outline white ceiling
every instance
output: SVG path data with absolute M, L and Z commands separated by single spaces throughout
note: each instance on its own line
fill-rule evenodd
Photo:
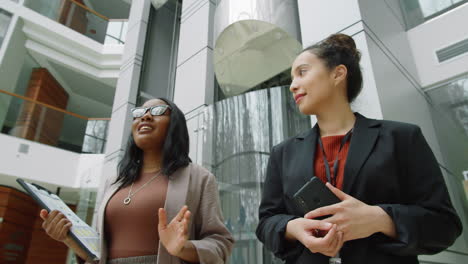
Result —
M 79 71 L 71 69 L 64 65 L 57 63 L 38 53 L 33 53 L 32 55 L 41 67 L 47 68 L 48 70 L 67 92 L 69 96 L 67 110 L 74 113 L 88 117 L 108 118 L 111 114 L 113 101 L 115 90 L 115 86 L 111 86 L 100 81 L 90 77 Z
M 61 77 L 67 84 L 75 94 L 91 99 L 104 104 L 108 106 L 112 106 L 114 97 L 115 87 L 113 87 L 98 81 L 83 74 L 51 61 L 49 61 L 50 66 L 52 66 Z

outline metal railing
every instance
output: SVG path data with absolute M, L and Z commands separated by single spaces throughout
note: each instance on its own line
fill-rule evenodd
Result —
M 102 44 L 124 44 L 127 29 L 128 19 L 111 19 L 91 9 L 85 5 L 75 0 L 30 0 L 25 2 L 25 6 L 45 16 L 94 40 Z
M 30 98 L 6 91 L 0 89 L 0 125 L 1 133 L 37 142 L 80 153 L 94 153 L 92 154 L 104 153 L 107 136 L 108 124 L 111 118 L 96 118 L 86 117 Z

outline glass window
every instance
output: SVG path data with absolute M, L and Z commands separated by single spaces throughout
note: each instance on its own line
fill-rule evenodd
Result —
M 107 35 L 109 35 L 118 38 L 120 36 L 121 30 L 121 22 L 117 21 L 109 21 L 108 27 L 107 30 Z
M 400 5 L 406 24 L 407 30 L 412 28 L 446 12 L 454 8 L 464 4 L 468 3 L 468 0 L 400 0 Z
M 53 20 L 57 20 L 60 16 L 60 9 L 62 5 L 62 0 L 30 0 L 24 3 L 26 4 L 24 5 L 35 11 Z
M 419 0 L 419 4 L 422 11 L 423 16 L 426 17 L 430 16 L 433 14 L 443 10 L 444 9 L 452 5 L 452 0 Z
M 124 44 L 121 41 L 116 38 L 115 38 L 111 36 L 107 35 L 105 38 L 104 43 L 107 44 Z
M 311 129 L 310 117 L 300 113 L 289 91 L 289 85 L 277 87 L 267 88 L 253 91 L 219 101 L 214 104 L 201 109 L 198 115 L 188 118 L 188 126 L 193 125 L 190 130 L 194 131 L 193 136 L 202 142 L 194 144 L 197 161 L 216 175 L 219 186 L 220 200 L 226 226 L 232 233 L 236 241 L 229 263 L 263 263 L 274 264 L 282 262 L 265 249 L 256 237 L 255 230 L 258 224 L 258 211 L 267 164 L 272 146 L 277 144 L 285 139 Z
M 124 43 L 126 41 L 126 37 L 128 26 L 128 20 L 125 21 L 123 21 L 122 24 L 123 24 L 122 27 L 122 32 L 120 38 Z
M 431 104 L 429 108 L 431 115 L 435 134 L 437 138 L 438 146 L 442 159 L 439 160 L 447 187 L 454 207 L 459 213 L 462 223 L 468 223 L 468 215 L 466 212 L 468 190 L 465 194 L 462 182 L 468 168 L 468 74 L 447 82 L 438 86 L 426 89 L 425 92 L 430 98 Z M 461 251 L 466 250 L 467 246 L 464 240 L 459 240 L 452 245 L 450 249 Z M 467 182 L 465 182 L 465 188 L 468 187 Z
M 91 120 L 87 122 L 87 125 L 83 144 L 82 153 L 104 153 L 104 150 L 107 136 L 108 128 L 109 121 L 105 120 Z
M 124 44 L 127 28 L 128 21 L 126 20 L 110 20 L 107 27 L 106 36 L 104 43 L 107 44 Z
M 128 19 L 109 19 L 104 15 L 97 12 L 84 3 L 74 1 L 62 0 L 27 0 L 24 5 L 31 9 L 88 37 L 102 44 L 124 44 Z
M 468 136 L 468 75 L 460 78 L 452 81 L 444 85 L 430 89 L 426 92 L 439 109 L 448 116 L 451 117 L 455 124 L 457 124 L 461 130 L 465 132 L 466 136 Z
M 12 15 L 8 12 L 2 9 L 0 9 L 0 49 L 8 29 Z

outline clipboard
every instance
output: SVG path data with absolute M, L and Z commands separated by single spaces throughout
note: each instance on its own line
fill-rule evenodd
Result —
M 77 216 L 59 197 L 42 186 L 32 183 L 25 182 L 22 178 L 16 180 L 37 203 L 43 208 L 49 212 L 57 210 L 64 214 L 72 223 L 72 226 L 69 232 L 70 237 L 85 251 L 88 256 L 88 258 L 98 262 L 100 254 L 100 238 L 98 233 L 91 227 Z

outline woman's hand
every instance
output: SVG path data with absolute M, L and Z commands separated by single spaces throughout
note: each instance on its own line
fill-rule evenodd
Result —
M 49 213 L 44 209 L 40 211 L 40 216 L 44 221 L 42 225 L 43 228 L 47 234 L 49 236 L 53 239 L 65 243 L 69 237 L 67 235 L 72 225 L 72 223 L 66 218 L 64 214 L 56 210 Z
M 300 242 L 313 253 L 320 253 L 324 255 L 332 257 L 337 254 L 343 245 L 343 233 L 338 231 L 336 225 L 322 221 L 302 218 L 298 218 L 288 222 L 286 229 L 286 238 L 289 240 L 297 240 Z M 325 231 L 328 233 L 323 237 L 319 236 L 320 231 Z
M 370 206 L 347 194 L 327 183 L 326 185 L 342 202 L 333 205 L 322 207 L 307 213 L 304 217 L 308 219 L 313 219 L 320 216 L 333 215 L 330 217 L 323 220 L 337 225 L 339 231 L 343 232 L 345 241 L 369 237 L 374 233 L 381 232 L 392 238 L 396 236 L 393 220 L 378 206 Z
M 179 257 L 181 255 L 185 245 L 188 240 L 188 227 L 191 215 L 190 211 L 189 211 L 187 206 L 183 206 L 179 212 L 169 224 L 167 224 L 167 220 L 166 211 L 162 208 L 159 209 L 159 220 L 158 229 L 160 240 L 166 249 L 171 255 Z
M 49 213 L 45 210 L 41 210 L 39 215 L 44 221 L 42 225 L 48 236 L 57 241 L 62 242 L 68 247 L 79 257 L 83 260 L 93 263 L 93 259 L 88 259 L 89 257 L 87 254 L 79 244 L 68 236 L 68 233 L 72 225 L 71 221 L 66 218 L 64 214 L 56 210 L 54 210 Z

